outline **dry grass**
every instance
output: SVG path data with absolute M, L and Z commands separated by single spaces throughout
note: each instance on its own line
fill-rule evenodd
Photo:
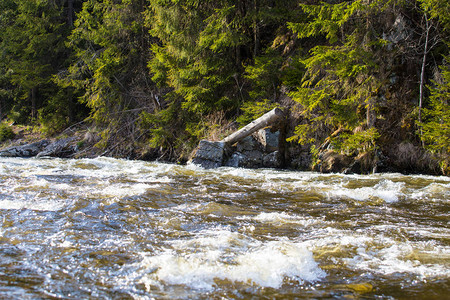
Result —
M 235 121 L 231 121 L 226 119 L 225 113 L 220 111 L 210 115 L 205 118 L 205 123 L 208 129 L 206 135 L 206 139 L 213 141 L 219 141 L 223 139 L 238 129 L 238 125 Z
M 437 161 L 433 158 L 431 154 L 422 148 L 413 144 L 409 142 L 403 142 L 398 144 L 393 155 L 394 160 L 396 165 L 400 168 L 406 170 L 413 170 L 422 172 L 425 171 L 432 171 L 436 172 L 439 168 Z

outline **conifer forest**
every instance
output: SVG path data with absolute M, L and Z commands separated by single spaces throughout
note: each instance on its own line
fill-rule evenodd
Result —
M 446 0 L 213 0 L 0 0 L 0 138 L 3 143 L 13 136 L 11 126 L 22 126 L 47 137 L 68 134 L 68 128 L 90 132 L 95 137 L 95 148 L 100 154 L 120 157 L 184 162 L 201 139 L 220 140 L 233 131 L 276 107 L 281 108 L 287 115 L 286 141 L 289 151 L 286 168 L 314 169 L 327 151 L 340 157 L 363 158 L 367 161 L 381 160 L 385 162 L 379 171 L 450 174 L 450 2 Z M 305 157 L 302 163 L 293 164 L 300 157 Z

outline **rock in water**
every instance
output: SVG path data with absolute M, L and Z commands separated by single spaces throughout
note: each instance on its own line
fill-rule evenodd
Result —
M 40 151 L 50 144 L 48 140 L 42 140 L 42 141 L 20 146 L 14 146 L 0 151 L 0 157 L 33 157 L 37 155 Z
M 225 146 L 224 142 L 201 140 L 194 155 L 190 162 L 191 163 L 202 166 L 204 168 L 216 168 L 222 166 L 224 154 Z
M 263 167 L 272 168 L 277 168 L 281 167 L 282 163 L 281 162 L 281 154 L 278 152 L 280 151 L 276 151 L 272 152 L 263 156 Z

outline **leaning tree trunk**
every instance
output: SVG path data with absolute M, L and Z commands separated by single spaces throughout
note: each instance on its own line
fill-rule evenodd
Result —
M 232 145 L 260 129 L 272 124 L 280 120 L 285 116 L 282 110 L 278 108 L 275 108 L 247 125 L 239 130 L 228 136 L 222 140 L 225 144 Z
M 428 18 L 425 14 L 426 27 L 425 38 L 425 42 L 421 69 L 419 93 L 419 105 L 418 120 L 420 124 L 422 121 L 422 113 L 424 88 L 425 76 L 425 71 L 426 61 L 428 49 L 429 34 L 430 28 Z

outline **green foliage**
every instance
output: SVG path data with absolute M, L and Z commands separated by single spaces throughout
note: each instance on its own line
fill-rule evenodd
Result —
M 445 32 L 444 33 L 448 35 L 450 30 L 450 13 L 449 15 L 450 7 L 450 2 L 446 0 L 419 0 L 420 4 L 424 11 L 430 13 L 431 17 L 438 20 L 438 21 L 442 26 Z
M 87 117 L 100 128 L 102 140 L 97 146 L 106 148 L 110 154 L 127 155 L 137 146 L 148 140 L 151 147 L 168 150 L 170 158 L 192 148 L 198 140 L 215 133 L 218 137 L 222 132 L 215 127 L 236 120 L 244 125 L 277 106 L 286 105 L 300 113 L 298 125 L 289 140 L 312 145 L 311 151 L 317 157 L 321 143 L 328 141 L 340 152 L 352 155 L 377 149 L 381 137 L 400 130 L 399 120 L 413 111 L 423 52 L 424 34 L 429 33 L 433 57 L 441 69 L 442 80 L 437 78 L 423 100 L 423 122 L 420 126 L 421 138 L 428 150 L 448 158 L 448 108 L 449 72 L 441 57 L 448 54 L 449 2 L 442 0 L 421 0 L 417 2 L 400 0 L 309 1 L 233 0 L 204 1 L 182 0 L 87 0 L 73 1 L 76 12 L 73 25 L 67 1 L 23 0 L 1 0 L 0 5 L 0 117 L 6 116 L 17 123 L 35 122 L 42 132 L 51 135 Z M 434 71 L 428 58 L 424 73 L 428 79 Z M 284 92 L 297 102 L 296 106 L 287 101 Z M 329 137 L 337 129 L 342 130 L 338 136 Z M 432 26 L 425 32 L 424 19 Z
M 148 73 L 146 64 L 150 56 L 149 49 L 152 37 L 148 33 L 144 20 L 145 3 L 138 0 L 120 1 L 104 0 L 86 0 L 78 14 L 68 44 L 74 51 L 74 57 L 72 63 L 65 73 L 55 79 L 63 87 L 69 87 L 82 95 L 78 98 L 90 109 L 90 118 L 104 131 L 100 132 L 103 140 L 96 146 L 113 149 L 117 152 L 126 151 L 133 147 L 134 136 L 140 134 L 139 121 L 139 114 L 143 111 L 153 111 L 156 104 L 153 97 L 153 84 Z
M 272 39 L 276 37 L 276 30 L 281 27 L 286 28 L 286 19 L 294 20 L 296 16 L 294 8 L 298 9 L 297 4 L 290 1 L 255 1 L 251 0 L 237 1 L 222 0 L 218 1 L 155 1 L 150 1 L 150 9 L 147 15 L 147 20 L 153 35 L 159 39 L 159 43 L 152 45 L 153 57 L 148 64 L 154 80 L 160 87 L 169 86 L 174 94 L 166 100 L 179 102 L 175 105 L 182 110 L 183 120 L 171 120 L 170 124 L 180 124 L 179 132 L 187 133 L 194 140 L 199 139 L 210 131 L 208 117 L 220 112 L 233 116 L 241 107 L 245 115 L 240 118 L 241 122 L 253 117 L 252 106 L 258 107 L 268 99 L 275 101 L 280 85 L 281 68 L 283 60 L 279 52 L 270 49 Z
M 60 92 L 59 88 L 53 81 L 53 76 L 63 68 L 70 53 L 64 43 L 70 29 L 63 11 L 63 6 L 49 1 L 19 0 L 9 0 L 1 2 L 0 17 L 0 37 L 1 57 L 0 70 L 5 70 L 7 75 L 0 82 L 0 90 L 7 94 L 6 98 L 8 102 L 7 113 L 22 123 L 30 122 L 38 117 L 37 112 L 39 108 L 43 108 L 55 99 Z M 51 115 L 47 113 L 39 116 L 41 120 L 64 117 L 69 115 L 61 116 Z M 59 105 L 70 107 L 72 99 L 66 98 Z
M 425 121 L 421 124 L 422 128 L 422 139 L 426 146 L 426 148 L 433 152 L 442 154 L 447 156 L 447 160 L 450 152 L 450 106 L 449 102 L 450 96 L 450 69 L 449 65 L 445 65 L 441 69 L 442 82 L 435 82 L 434 86 L 430 88 L 431 91 L 430 104 L 428 108 L 424 109 Z
M 0 54 L 0 121 L 3 117 L 3 116 L 8 114 L 13 104 L 15 92 L 14 87 L 10 82 L 11 74 L 11 70 L 9 70 L 1 63 L 5 61 L 2 59 Z
M 351 133 L 343 133 L 335 138 L 332 139 L 331 144 L 335 150 L 349 156 L 356 155 L 360 153 L 364 153 L 371 152 L 375 151 L 378 147 L 376 142 L 380 135 L 376 128 L 370 128 L 370 129 L 350 134 Z
M 312 131 L 320 131 L 320 127 L 323 123 L 321 121 L 322 118 L 318 117 L 316 119 L 311 120 L 306 124 L 301 124 L 296 126 L 293 135 L 286 140 L 289 142 L 297 142 L 302 145 L 311 144 L 315 143 L 316 139 L 312 133 Z M 311 145 L 314 146 L 315 148 L 315 145 Z
M 148 14 L 148 21 L 152 28 L 151 33 L 161 40 L 161 44 L 155 44 L 151 47 L 155 57 L 150 61 L 149 66 L 153 74 L 153 79 L 161 85 L 169 85 L 179 97 L 176 97 L 177 101 L 181 101 L 181 108 L 194 114 L 201 115 L 210 113 L 217 110 L 227 110 L 235 108 L 237 101 L 236 84 L 234 75 L 239 73 L 235 55 L 236 48 L 245 43 L 245 37 L 237 28 L 236 8 L 225 1 L 219 1 L 215 3 L 200 3 L 189 1 L 151 1 L 152 12 Z
M 13 131 L 9 125 L 5 123 L 0 123 L 0 142 L 3 142 L 10 139 L 14 138 L 15 135 Z
M 242 105 L 241 109 L 243 112 L 243 114 L 237 118 L 237 122 L 242 125 L 245 125 L 260 117 L 271 110 L 277 107 L 279 107 L 279 104 L 271 102 L 270 100 L 266 99 L 261 101 L 255 102 L 247 102 Z
M 269 48 L 264 54 L 255 58 L 254 64 L 246 66 L 244 76 L 252 85 L 249 94 L 250 98 L 257 101 L 261 99 L 268 98 L 276 99 L 280 89 L 281 79 L 281 69 L 283 61 L 282 57 L 278 52 L 271 48 Z
M 289 23 L 289 27 L 302 39 L 317 38 L 325 38 L 324 44 L 312 47 L 308 55 L 298 60 L 306 70 L 300 84 L 295 91 L 290 92 L 290 96 L 300 104 L 302 115 L 306 121 L 297 127 L 294 134 L 289 140 L 305 144 L 317 142 L 321 143 L 327 136 L 340 127 L 351 131 L 362 123 L 367 118 L 366 122 L 369 127 L 373 126 L 373 121 L 368 116 L 372 116 L 376 110 L 377 100 L 379 89 L 385 84 L 385 80 L 380 73 L 383 62 L 382 51 L 384 43 L 381 34 L 374 29 L 369 27 L 379 22 L 380 17 L 389 6 L 391 1 L 379 0 L 366 3 L 366 1 L 341 1 L 330 3 L 323 3 L 312 5 L 300 4 L 307 16 L 304 22 L 298 23 Z M 352 144 L 361 139 L 361 135 L 353 136 L 349 135 L 344 137 L 348 142 L 340 141 L 344 148 L 353 149 Z
M 250 83 L 251 87 L 249 91 L 250 100 L 243 103 L 240 108 L 243 113 L 237 118 L 237 122 L 244 126 L 274 108 L 280 106 L 275 101 L 277 98 L 280 91 L 282 71 L 281 69 L 283 61 L 282 57 L 278 52 L 271 48 L 268 48 L 263 55 L 256 57 L 254 63 L 246 66 L 245 69 L 244 78 Z

